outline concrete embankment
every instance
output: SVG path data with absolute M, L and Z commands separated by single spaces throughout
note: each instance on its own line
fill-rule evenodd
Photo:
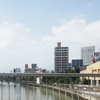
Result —
M 34 86 L 42 86 L 40 87 L 46 88 L 47 86 L 47 88 L 52 90 L 53 89 L 55 91 L 61 91 L 59 92 L 65 94 L 66 92 L 66 96 L 67 95 L 74 98 L 78 100 L 79 99 L 80 100 L 84 100 L 84 97 L 81 96 L 79 90 L 77 93 L 77 90 L 72 90 L 69 88 L 65 89 L 61 87 L 59 87 L 48 85 L 40 84 L 42 85 L 34 84 Z M 29 83 L 21 82 L 21 84 L 25 84 L 32 85 L 33 87 L 33 83 Z M 85 100 L 89 100 L 90 99 L 85 98 Z
M 66 89 L 59 87 L 47 85 L 48 86 L 44 85 L 42 85 L 40 86 L 46 88 L 47 86 L 47 88 L 52 90 L 53 88 L 55 92 L 56 91 L 61 91 L 59 92 L 65 94 L 66 92 L 66 96 L 67 95 L 74 98 L 78 100 L 79 97 L 79 100 L 84 100 L 84 97 L 83 97 L 78 94 L 80 94 L 79 91 L 77 96 L 77 91 L 66 88 L 68 89 Z M 85 98 L 85 100 L 90 100 L 86 98 Z

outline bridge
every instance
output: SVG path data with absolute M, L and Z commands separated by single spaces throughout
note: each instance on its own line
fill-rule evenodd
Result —
M 2 77 L 16 77 L 16 82 L 19 83 L 23 84 L 26 83 L 29 85 L 37 86 L 35 85 L 37 85 L 41 87 L 41 88 L 52 89 L 54 91 L 58 91 L 59 95 L 59 100 L 60 100 L 60 93 L 62 93 L 66 96 L 64 97 L 67 98 L 67 95 L 71 96 L 72 100 L 75 98 L 77 99 L 75 100 L 100 100 L 100 86 L 99 88 L 100 80 L 100 74 L 90 74 L 86 73 L 88 74 L 72 73 L 0 73 L 0 77 L 2 80 Z M 40 80 L 40 84 L 38 84 L 35 82 L 36 78 L 39 78 Z M 31 76 L 31 80 L 32 80 L 34 81 L 30 81 L 29 79 Z M 81 81 L 79 82 L 78 80 L 80 79 Z M 69 78 L 69 82 L 67 81 Z M 84 83 L 84 79 L 86 80 Z M 17 99 L 20 100 L 22 99 Z M 60 79 L 62 80 L 59 80 Z M 61 82 L 62 81 L 64 82 Z
M 100 74 L 93 74 L 95 73 L 92 74 L 88 73 L 84 74 L 76 73 L 0 73 L 0 76 L 8 76 L 12 77 L 16 76 L 17 77 L 21 77 L 21 76 L 25 77 L 28 76 L 26 77 L 35 76 L 47 76 L 47 77 L 51 76 L 52 78 L 52 76 L 59 77 L 100 77 Z

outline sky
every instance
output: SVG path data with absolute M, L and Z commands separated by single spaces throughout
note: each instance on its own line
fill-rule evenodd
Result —
M 69 61 L 70 63 L 72 59 L 80 59 L 81 57 L 81 47 L 91 46 L 95 46 L 96 51 L 100 51 L 100 0 L 88 0 L 0 0 L 0 73 L 13 71 L 14 68 L 21 68 L 21 71 L 24 72 L 25 64 L 28 64 L 31 69 L 31 64 L 37 63 L 38 68 L 44 68 L 48 70 L 53 70 L 54 68 L 54 47 L 58 46 L 57 45 L 57 42 L 61 42 L 61 46 L 64 47 L 69 47 Z

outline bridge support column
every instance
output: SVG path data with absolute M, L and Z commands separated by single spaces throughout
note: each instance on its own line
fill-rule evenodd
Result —
M 96 80 L 96 86 L 99 86 L 99 80 Z
M 91 86 L 93 86 L 93 80 L 91 80 Z
M 20 83 L 20 77 L 18 75 L 16 78 L 16 83 Z
M 16 100 L 21 100 L 21 96 L 20 83 L 20 76 L 17 76 L 16 79 Z
M 36 84 L 40 85 L 41 83 L 41 79 L 42 78 L 38 77 L 36 79 Z

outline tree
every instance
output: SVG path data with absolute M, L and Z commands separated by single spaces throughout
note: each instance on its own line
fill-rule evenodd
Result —
M 73 69 L 69 72 L 72 73 L 76 73 L 76 71 L 77 70 Z
M 88 80 L 85 78 L 83 78 L 83 82 L 84 84 L 88 84 Z
M 82 81 L 79 79 L 81 78 L 76 78 L 77 79 L 73 82 L 77 84 Z
M 69 73 L 69 70 L 66 70 L 65 73 Z
M 75 69 L 76 73 L 80 73 L 80 69 L 78 68 Z

